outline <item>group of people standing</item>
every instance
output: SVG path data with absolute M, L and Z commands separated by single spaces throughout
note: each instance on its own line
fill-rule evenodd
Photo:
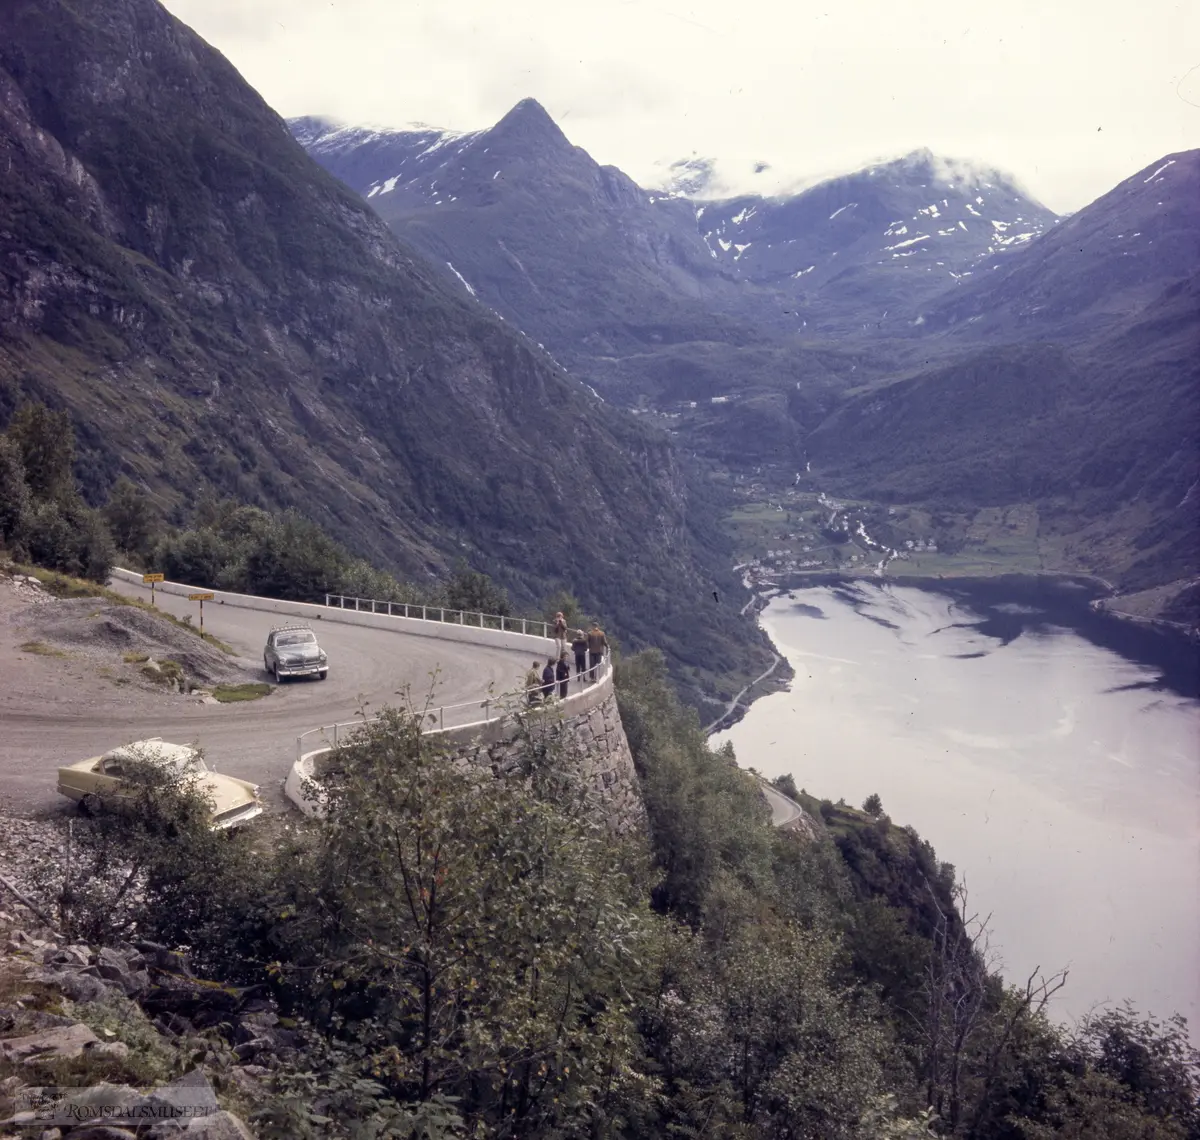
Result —
M 576 678 L 583 684 L 589 684 L 597 680 L 599 668 L 608 649 L 607 639 L 598 622 L 593 620 L 589 631 L 578 629 L 571 631 L 563 613 L 558 611 L 555 616 L 553 631 L 556 647 L 556 655 L 547 659 L 544 667 L 534 660 L 526 678 L 527 699 L 530 706 L 554 700 L 556 686 L 560 700 L 568 696 L 571 673 L 567 652 L 568 643 L 574 656 Z

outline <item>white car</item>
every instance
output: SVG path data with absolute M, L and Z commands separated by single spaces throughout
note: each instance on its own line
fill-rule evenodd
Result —
M 212 825 L 214 829 L 224 829 L 241 825 L 263 813 L 264 808 L 259 796 L 260 788 L 252 783 L 209 770 L 198 752 L 190 746 L 168 743 L 157 737 L 121 746 L 105 753 L 58 769 L 57 791 L 80 804 L 82 809 L 90 814 L 109 806 L 119 811 L 126 796 L 122 795 L 121 786 L 127 767 L 136 762 L 155 764 L 192 777 L 199 789 L 208 795 L 212 805 Z

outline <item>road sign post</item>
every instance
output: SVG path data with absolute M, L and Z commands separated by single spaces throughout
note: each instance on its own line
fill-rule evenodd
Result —
M 202 634 L 204 625 L 203 620 L 203 604 L 206 600 L 210 601 L 214 599 L 214 594 L 210 592 L 188 594 L 188 600 L 199 602 L 199 629 Z
M 164 573 L 150 573 L 144 574 L 142 579 L 144 584 L 149 584 L 151 588 L 151 602 L 152 606 L 156 604 L 155 599 L 155 587 L 156 583 L 164 581 Z

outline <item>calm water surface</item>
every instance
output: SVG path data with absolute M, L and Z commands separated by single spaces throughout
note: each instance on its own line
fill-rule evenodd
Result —
M 1031 971 L 1070 967 L 1070 981 L 1057 1000 L 1056 1013 L 1074 1018 L 1101 1003 L 1130 998 L 1144 1012 L 1185 1014 L 1194 1039 L 1200 1028 L 1200 709 L 1187 670 L 1153 665 L 1139 641 L 1136 660 L 1110 649 L 1126 635 L 1060 591 L 946 587 L 947 592 L 863 582 L 809 588 L 772 600 L 762 623 L 797 673 L 790 691 L 756 701 L 743 721 L 713 740 L 732 740 L 740 762 L 772 777 L 789 772 L 808 793 L 857 805 L 875 791 L 894 822 L 913 825 L 967 883 L 973 908 L 991 914 L 992 943 L 1009 981 L 1023 980 Z

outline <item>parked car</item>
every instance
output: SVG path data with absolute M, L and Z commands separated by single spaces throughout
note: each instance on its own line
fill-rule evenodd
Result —
M 92 814 L 105 808 L 120 810 L 129 795 L 122 793 L 122 783 L 132 765 L 139 762 L 160 765 L 178 773 L 194 777 L 199 788 L 209 796 L 212 806 L 213 829 L 225 829 L 243 824 L 263 813 L 259 786 L 243 780 L 211 771 L 194 747 L 166 742 L 158 737 L 124 745 L 58 770 L 58 792 L 79 803 L 84 812 Z
M 321 650 L 315 634 L 311 628 L 303 626 L 286 626 L 271 630 L 264 651 L 264 668 L 280 684 L 286 677 L 315 676 L 320 680 L 325 680 L 328 674 L 328 656 Z

